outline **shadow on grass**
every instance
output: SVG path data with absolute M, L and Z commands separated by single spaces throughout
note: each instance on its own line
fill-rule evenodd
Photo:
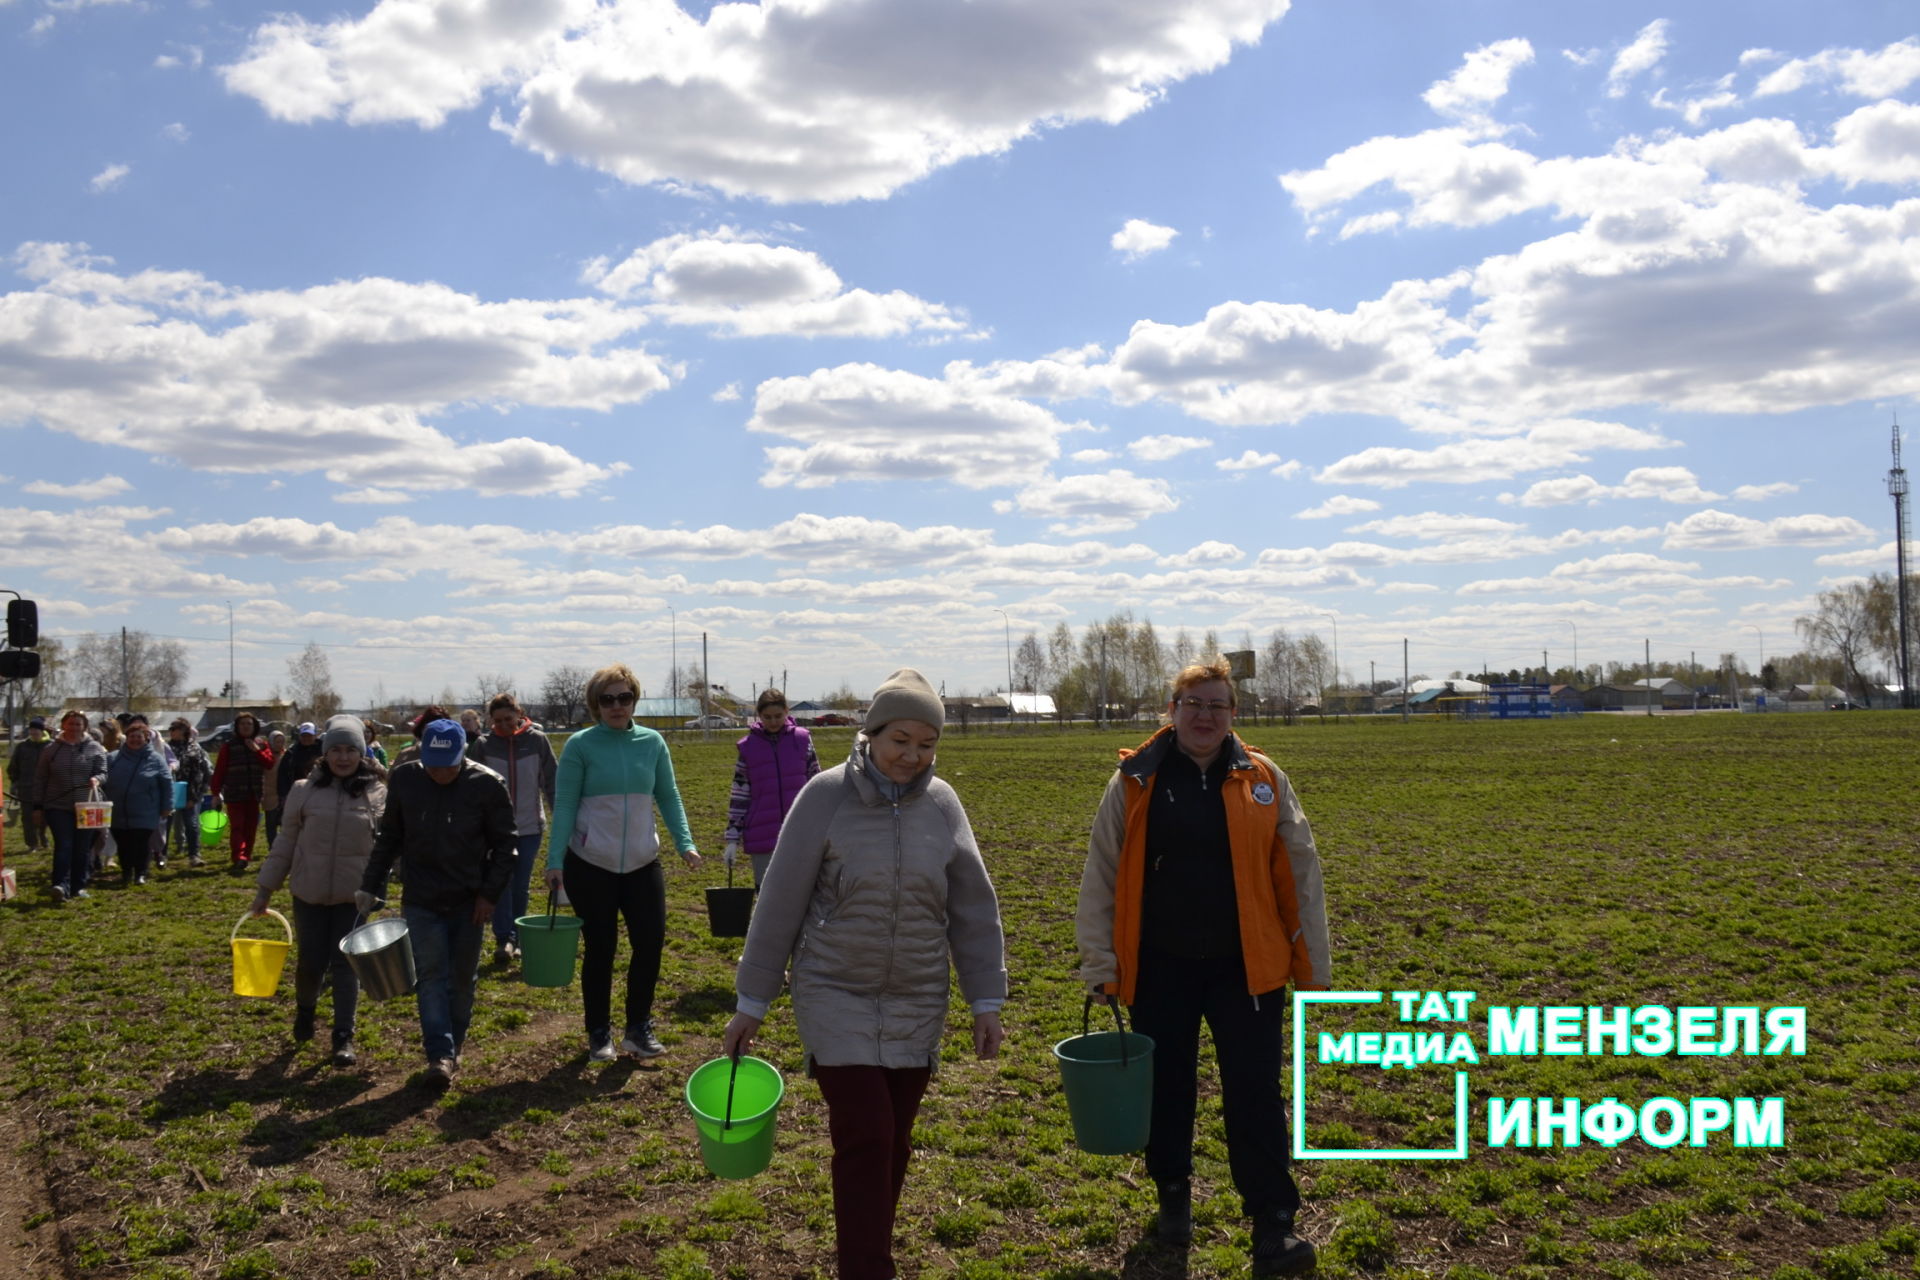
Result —
M 732 987 L 716 983 L 709 983 L 679 995 L 668 1006 L 677 1022 L 693 1022 L 716 1017 L 727 1018 L 735 1009 L 735 993 Z

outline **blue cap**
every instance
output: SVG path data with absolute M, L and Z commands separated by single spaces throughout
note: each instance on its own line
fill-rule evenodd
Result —
M 420 743 L 420 760 L 428 767 L 449 767 L 458 765 L 464 756 L 466 745 L 466 733 L 458 721 L 441 719 L 429 723 L 423 731 Z

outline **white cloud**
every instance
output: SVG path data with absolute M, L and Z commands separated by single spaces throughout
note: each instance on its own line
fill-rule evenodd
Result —
M 1442 445 L 1429 450 L 1374 446 L 1334 462 L 1315 475 L 1316 482 L 1327 484 L 1360 484 L 1395 489 L 1417 482 L 1466 484 L 1505 479 L 1527 471 L 1549 469 L 1584 460 L 1592 452 L 1603 449 L 1646 450 L 1671 447 L 1673 442 L 1655 433 L 1618 424 L 1580 420 L 1563 420 L 1539 425 L 1518 437 L 1477 439 Z
M 1039 130 L 1084 121 L 1116 123 L 1152 105 L 1168 85 L 1219 66 L 1285 12 L 1288 0 L 1068 0 L 1046 5 L 997 0 L 934 8 L 908 3 L 831 4 L 808 0 L 716 5 L 698 20 L 667 0 L 600 6 L 589 0 L 539 0 L 477 9 L 469 0 L 382 0 L 363 17 L 322 24 L 285 16 L 259 26 L 242 60 L 223 70 L 227 85 L 283 120 L 405 121 L 432 128 L 496 90 L 512 96 L 513 108 L 496 113 L 495 128 L 548 158 L 571 157 L 631 183 L 672 183 L 784 201 L 878 199 L 942 166 L 1001 151 Z
M 1897 548 L 1894 542 L 1890 541 L 1878 547 L 1847 552 L 1826 554 L 1815 558 L 1815 564 L 1823 566 L 1857 568 L 1879 571 L 1891 571 L 1897 567 Z
M 1607 76 L 1606 92 L 1609 97 L 1622 97 L 1634 79 L 1656 67 L 1664 57 L 1668 47 L 1666 33 L 1669 23 L 1667 19 L 1654 19 L 1639 32 L 1634 41 L 1616 55 Z
M 1811 58 L 1789 60 L 1763 77 L 1754 91 L 1755 98 L 1791 92 L 1811 84 L 1836 84 L 1844 91 L 1859 97 L 1884 98 L 1901 93 L 1920 76 L 1920 38 L 1908 37 L 1876 51 L 1830 48 Z
M 1729 74 L 1716 83 L 1712 91 L 1676 101 L 1670 97 L 1664 87 L 1656 90 L 1649 100 L 1650 105 L 1660 109 L 1673 111 L 1681 115 L 1689 125 L 1700 126 L 1710 112 L 1725 110 L 1739 105 L 1741 98 L 1732 88 L 1733 76 Z
M 1214 464 L 1217 469 L 1230 472 L 1241 472 L 1279 466 L 1284 460 L 1281 454 L 1260 452 L 1248 448 L 1237 458 L 1224 458 L 1216 460 Z
M 396 505 L 407 504 L 413 500 L 412 495 L 403 491 L 368 487 L 355 490 L 339 492 L 333 495 L 333 500 L 338 503 L 354 505 Z
M 1533 46 L 1524 38 L 1513 38 L 1483 46 L 1467 55 L 1461 67 L 1446 79 L 1433 84 L 1422 97 L 1438 114 L 1455 117 L 1476 117 L 1507 93 L 1512 73 L 1519 67 L 1530 64 L 1534 58 Z
M 943 381 L 868 364 L 849 364 L 799 377 L 775 378 L 759 384 L 749 430 L 800 440 L 804 448 L 777 446 L 766 449 L 761 485 L 815 487 L 853 480 L 950 480 L 970 488 L 1035 484 L 1060 453 L 1058 437 L 1075 428 L 1035 404 L 985 388 L 965 365 L 952 366 Z
M 1703 503 L 1721 500 L 1722 496 L 1703 489 L 1692 471 L 1688 467 L 1639 467 L 1629 471 L 1616 491 L 1620 496 L 1632 498 L 1650 498 L 1673 503 Z
M 175 46 L 183 51 L 178 54 L 169 53 L 156 56 L 152 65 L 157 69 L 174 69 L 185 68 L 197 70 L 203 63 L 203 50 L 198 46 Z
M 646 321 L 612 303 L 590 300 L 486 302 L 441 286 L 372 278 L 292 291 L 245 292 L 188 272 L 148 271 L 119 276 L 80 246 L 28 244 L 14 256 L 15 268 L 34 288 L 0 295 L 0 355 L 11 371 L 0 387 L 0 424 L 33 421 L 94 443 L 137 448 L 206 470 L 250 473 L 323 471 L 336 484 L 396 489 L 471 488 L 486 493 L 579 493 L 627 469 L 625 463 L 592 464 L 553 444 L 527 437 L 459 444 L 423 420 L 466 406 L 529 405 L 603 410 L 638 402 L 669 385 L 680 370 L 622 339 Z
M 1743 501 L 1761 501 L 1798 492 L 1799 485 L 1789 482 L 1776 482 L 1763 485 L 1743 485 L 1735 488 L 1731 496 L 1736 500 Z
M 1241 548 L 1218 540 L 1207 540 L 1180 554 L 1159 557 L 1155 563 L 1164 567 L 1195 567 L 1224 565 L 1239 562 L 1247 555 Z
M 160 136 L 169 142 L 184 143 L 190 140 L 191 134 L 187 127 L 182 122 L 173 122 L 164 126 L 160 131 Z
M 898 291 L 882 294 L 847 288 L 830 266 L 812 252 L 766 242 L 729 226 L 704 235 L 680 234 L 657 239 L 612 267 L 599 260 L 588 264 L 582 279 L 612 297 L 641 304 L 647 314 L 671 324 L 709 327 L 741 336 L 768 335 L 890 337 L 916 332 L 947 336 L 965 334 L 966 322 L 947 308 Z
M 1343 516 L 1379 510 L 1382 504 L 1375 500 L 1344 495 L 1336 495 L 1319 505 L 1297 513 L 1296 518 L 1305 519 L 1318 519 Z
M 1211 447 L 1213 442 L 1209 439 L 1198 437 L 1161 434 L 1142 437 L 1131 442 L 1126 446 L 1129 453 L 1137 459 L 1150 462 L 1165 461 L 1186 452 Z
M 1179 507 L 1164 480 L 1140 477 L 1126 470 L 1111 470 L 1104 473 L 1076 475 L 1062 478 L 1044 477 L 1020 491 L 1010 505 L 1024 515 L 1057 520 L 1049 530 L 1066 536 L 1106 534 L 1130 529 L 1151 516 L 1171 512 Z
M 1575 476 L 1554 478 L 1537 482 L 1518 498 L 1520 505 L 1531 507 L 1544 507 L 1582 503 L 1591 505 L 1614 494 L 1614 490 L 1583 473 Z
M 1385 536 L 1418 538 L 1428 540 L 1483 535 L 1496 535 L 1518 531 L 1526 526 L 1490 517 L 1450 514 L 1430 511 L 1375 520 L 1348 527 L 1347 531 L 1354 533 L 1377 533 Z
M 129 165 L 118 163 L 111 163 L 89 180 L 89 189 L 95 193 L 103 193 L 115 190 L 122 185 L 130 170 Z
M 1084 464 L 1096 464 L 1110 461 L 1117 456 L 1114 452 L 1104 449 L 1090 448 L 1076 451 L 1069 455 L 1072 461 Z
M 712 393 L 710 399 L 719 403 L 727 403 L 739 401 L 742 396 L 742 388 L 740 382 L 729 382 Z
M 1129 219 L 1110 239 L 1110 247 L 1119 252 L 1129 261 L 1137 261 L 1167 248 L 1179 233 L 1172 227 L 1160 226 L 1141 219 Z
M 1709 508 L 1665 527 L 1664 547 L 1680 549 L 1733 550 L 1791 546 L 1807 547 L 1826 546 L 1863 541 L 1873 536 L 1869 528 L 1853 518 L 1811 514 L 1761 521 Z
M 96 480 L 67 485 L 46 481 L 33 481 L 22 486 L 23 492 L 41 496 L 47 496 L 84 501 L 99 501 L 130 490 L 134 487 L 119 475 L 105 475 Z

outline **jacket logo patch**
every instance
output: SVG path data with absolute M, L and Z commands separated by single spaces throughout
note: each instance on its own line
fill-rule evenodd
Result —
M 1266 782 L 1262 781 L 1256 784 L 1252 789 L 1253 798 L 1261 805 L 1270 805 L 1274 803 L 1275 795 L 1273 788 Z

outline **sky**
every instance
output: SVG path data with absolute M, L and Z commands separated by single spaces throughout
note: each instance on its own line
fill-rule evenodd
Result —
M 1283 0 L 782 0 L 709 6 L 653 0 L 386 0 L 270 11 L 219 0 L 0 0 L 0 585 L 38 600 L 44 632 L 67 639 L 134 626 L 187 644 L 190 683 L 270 691 L 304 645 L 322 645 L 349 705 L 468 688 L 499 672 L 530 694 L 551 667 L 626 661 L 654 694 L 706 637 L 713 680 L 740 691 L 780 680 L 799 699 L 917 665 L 953 694 L 1005 687 L 1008 642 L 1130 610 L 1164 638 L 1317 633 L 1335 645 L 1345 680 L 1415 674 L 1570 663 L 1759 659 L 1801 648 L 1793 624 L 1827 587 L 1893 568 L 1892 424 L 1920 419 L 1920 22 L 1911 3 L 1614 5 Z

